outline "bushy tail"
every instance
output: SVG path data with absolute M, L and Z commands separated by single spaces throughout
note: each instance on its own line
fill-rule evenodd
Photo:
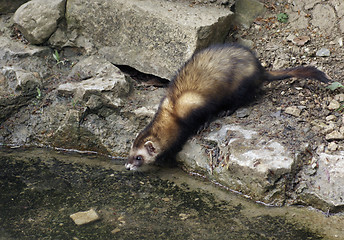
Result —
M 328 83 L 331 82 L 331 81 L 325 73 L 312 66 L 302 66 L 300 67 L 292 68 L 280 70 L 277 70 L 267 71 L 267 81 L 272 81 L 281 80 L 293 77 L 305 79 L 307 78 L 311 79 L 315 79 L 324 83 Z

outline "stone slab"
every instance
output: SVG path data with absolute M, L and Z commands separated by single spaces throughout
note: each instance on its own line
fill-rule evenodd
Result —
M 208 134 L 205 139 L 216 143 L 218 148 L 212 149 L 207 155 L 205 148 L 200 144 L 195 141 L 189 141 L 182 151 L 178 156 L 187 167 L 206 174 L 210 178 L 217 181 L 233 190 L 238 191 L 258 201 L 279 206 L 284 204 L 285 198 L 285 194 L 287 181 L 284 177 L 288 175 L 293 171 L 294 161 L 293 155 L 281 144 L 275 140 L 264 139 L 255 131 L 251 129 L 246 129 L 238 125 L 225 125 L 220 129 Z
M 68 0 L 66 10 L 66 18 L 69 31 L 77 29 L 80 35 L 92 42 L 102 55 L 114 64 L 129 65 L 142 72 L 156 75 L 164 78 L 170 79 L 185 61 L 198 49 L 205 47 L 210 44 L 224 41 L 230 29 L 233 14 L 229 9 L 196 5 L 190 6 L 188 2 L 180 1 L 136 0 L 129 1 L 123 0 L 101 0 L 97 1 L 75 0 Z

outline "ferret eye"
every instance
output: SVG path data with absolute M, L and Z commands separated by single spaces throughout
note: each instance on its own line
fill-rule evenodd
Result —
M 137 162 L 138 161 L 142 161 L 143 159 L 141 155 L 137 156 L 136 157 Z

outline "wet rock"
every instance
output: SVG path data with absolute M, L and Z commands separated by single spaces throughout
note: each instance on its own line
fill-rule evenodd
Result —
M 57 109 L 64 114 L 64 118 L 60 121 L 57 129 L 50 129 L 51 132 L 45 141 L 51 146 L 59 148 L 68 149 L 74 149 L 84 151 L 93 151 L 105 154 L 110 154 L 99 138 L 85 127 L 80 125 L 81 113 L 77 110 L 65 108 L 65 109 L 61 108 Z M 53 112 L 52 115 L 53 118 Z
M 59 96 L 72 96 L 78 99 L 87 101 L 91 95 L 97 95 L 102 97 L 104 104 L 108 104 L 117 107 L 120 105 L 120 98 L 128 95 L 130 86 L 124 74 L 119 69 L 103 58 L 96 56 L 91 56 L 81 61 L 73 67 L 72 71 L 69 78 L 79 81 L 62 84 L 58 87 Z
M 99 1 L 73 0 L 75 1 L 67 1 L 67 7 L 66 16 L 68 29 L 78 29 L 80 35 L 93 44 L 99 49 L 99 53 L 106 57 L 111 63 L 131 66 L 142 72 L 149 73 L 168 79 L 172 77 L 177 69 L 192 55 L 194 51 L 215 42 L 223 42 L 227 35 L 232 22 L 233 14 L 227 9 L 223 9 L 210 6 L 204 7 L 196 5 L 190 6 L 178 1 L 160 1 L 156 0 L 146 1 L 135 0 L 131 1 L 120 0 L 116 1 L 103 0 Z
M 330 56 L 330 50 L 326 48 L 322 48 L 316 52 L 316 56 L 321 57 L 326 57 Z
M 235 4 L 235 21 L 241 25 L 246 28 L 249 28 L 253 21 L 255 19 L 259 16 L 264 14 L 266 10 L 263 3 L 260 2 L 255 0 L 237 0 Z
M 58 21 L 64 16 L 65 6 L 65 0 L 32 0 L 18 8 L 13 17 L 13 20 L 15 24 L 28 41 L 34 44 L 41 44 L 45 42 L 57 28 Z
M 291 153 L 281 144 L 274 140 L 264 140 L 258 133 L 251 129 L 245 129 L 237 125 L 224 125 L 220 130 L 209 133 L 205 138 L 213 143 L 217 143 L 215 148 L 209 149 L 207 155 L 203 148 L 196 140 L 188 141 L 182 152 L 179 153 L 178 158 L 187 167 L 195 170 L 205 172 L 211 179 L 215 179 L 231 189 L 236 190 L 248 195 L 254 199 L 270 204 L 278 205 L 282 205 L 285 199 L 285 189 L 286 179 L 282 177 L 291 173 L 294 160 Z
M 82 225 L 93 222 L 100 219 L 99 215 L 97 213 L 94 209 L 90 209 L 90 210 L 84 212 L 80 212 L 72 214 L 70 216 L 73 220 L 75 224 L 80 225 Z
M 0 14 L 12 13 L 16 11 L 21 5 L 29 1 L 30 0 L 10 0 L 12 1 L 5 0 L 1 0 L 0 3 Z
M 285 110 L 285 114 L 286 113 L 293 116 L 298 117 L 299 117 L 301 113 L 301 109 L 296 106 L 289 106 L 291 107 L 287 107 Z

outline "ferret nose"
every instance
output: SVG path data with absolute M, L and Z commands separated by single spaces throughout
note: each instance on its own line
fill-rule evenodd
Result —
M 128 163 L 125 163 L 125 168 L 128 170 L 130 170 L 131 166 L 130 165 L 132 164 Z

